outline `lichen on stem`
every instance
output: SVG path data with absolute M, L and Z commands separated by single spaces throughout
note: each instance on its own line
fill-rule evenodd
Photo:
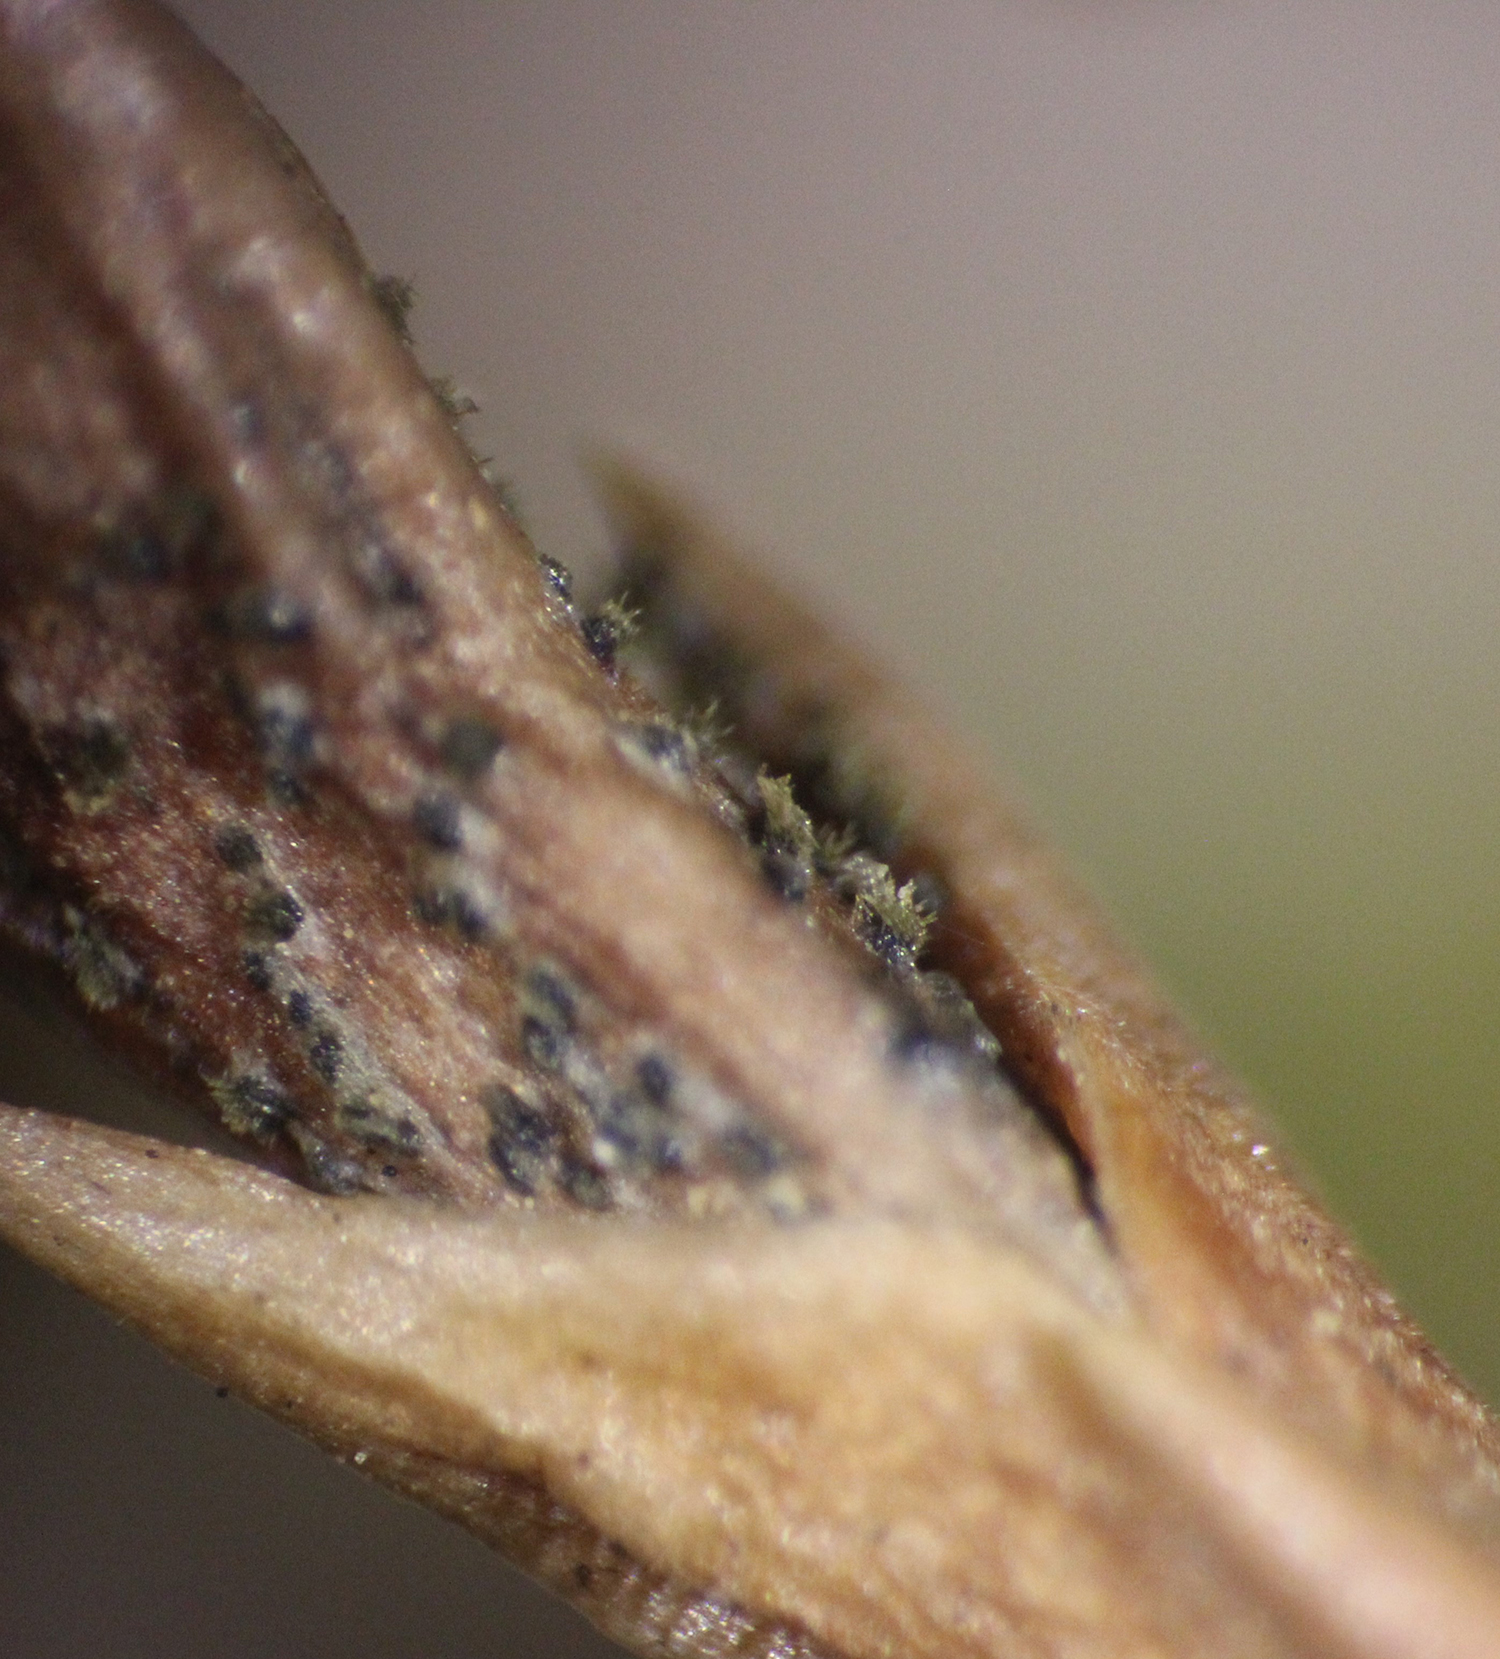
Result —
M 125 0 L 0 5 L 0 649 L 0 926 L 66 975 L 99 1027 L 249 1143 L 263 1169 L 25 1114 L 0 1113 L 0 1231 L 203 1372 L 506 1549 L 640 1652 L 788 1654 L 1482 1653 L 1500 1622 L 1496 1429 L 1277 1159 L 1243 1095 L 1214 1069 L 1038 843 L 920 709 L 667 494 L 616 467 L 602 479 L 626 547 L 625 596 L 585 610 L 560 564 L 535 552 L 455 429 L 465 406 L 411 358 L 405 287 L 376 277 L 275 124 L 165 13 Z

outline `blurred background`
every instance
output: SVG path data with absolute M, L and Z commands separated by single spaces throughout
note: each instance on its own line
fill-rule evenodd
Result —
M 420 350 L 483 404 L 472 435 L 499 459 L 545 552 L 596 569 L 608 549 L 575 458 L 586 445 L 618 445 L 693 490 L 774 567 L 904 671 L 1030 802 L 1216 1047 L 1250 1080 L 1318 1186 L 1445 1349 L 1490 1399 L 1500 1397 L 1500 862 L 1496 620 L 1500 569 L 1500 22 L 1489 0 L 923 4 L 428 0 L 191 0 L 178 8 L 288 127 L 381 267 L 416 279 Z M 380 1495 L 181 1374 L 7 1255 L 0 1272 L 0 1645 L 12 1655 L 549 1655 L 572 1651 L 577 1622 L 522 1594 L 476 1545 Z M 0 1090 L 19 1103 L 64 1105 L 107 1084 L 37 1063 L 56 1043 L 24 1006 L 8 1012 Z

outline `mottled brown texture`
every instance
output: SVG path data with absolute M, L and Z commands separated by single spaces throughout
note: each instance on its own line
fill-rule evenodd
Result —
M 1028 831 L 909 700 L 663 494 L 617 470 L 609 482 L 647 610 L 647 674 L 670 700 L 717 693 L 735 729 L 724 749 L 624 673 L 622 612 L 580 613 L 559 567 L 535 555 L 456 434 L 453 398 L 425 379 L 349 235 L 275 124 L 165 13 L 127 0 L 5 1 L 0 27 L 0 915 L 12 939 L 63 968 L 96 1022 L 320 1195 L 244 1165 L 0 1108 L 0 1232 L 202 1371 L 505 1549 L 641 1653 L 774 1656 L 1483 1654 L 1500 1631 L 1496 1429 L 1280 1162 L 1265 1131 Z
M 10 327 L 16 389 L 4 414 L 12 529 L 11 698 L 33 745 L 101 714 L 134 739 L 133 781 L 99 805 L 17 786 L 20 840 L 39 851 L 53 908 L 31 930 L 55 935 L 69 883 L 140 964 L 142 987 L 112 999 L 223 1099 L 247 1073 L 293 1098 L 289 1134 L 324 1187 L 395 1186 L 472 1198 L 501 1196 L 504 1183 L 480 1164 L 486 1089 L 520 1088 L 559 1149 L 547 1190 L 578 1201 L 716 1210 L 743 1202 L 741 1146 L 756 1146 L 767 1202 L 785 1212 L 856 1201 L 1008 1211 L 1011 1228 L 1075 1235 L 1105 1296 L 1103 1257 L 1069 1217 L 1068 1176 L 1012 1098 L 903 1077 L 888 1056 L 892 1012 L 868 961 L 779 904 L 730 826 L 736 804 L 702 766 L 642 765 L 640 736 L 660 711 L 601 664 L 465 448 L 379 303 L 347 234 L 268 120 L 178 26 L 148 10 L 81 4 L 9 15 L 6 96 L 19 199 L 10 243 L 27 305 Z M 671 1169 L 600 1156 L 592 1136 L 634 1066 L 660 1049 L 683 1076 L 682 1154 Z M 578 1076 L 548 1092 L 563 1063 L 527 1064 L 524 982 L 552 966 L 585 991 L 598 1017 Z M 288 892 L 309 920 L 286 938 L 285 912 L 256 910 L 252 878 L 207 855 L 212 836 L 254 822 L 280 886 L 261 883 L 262 902 Z M 161 521 L 187 495 L 200 519 L 147 578 L 118 576 L 122 542 L 169 539 Z M 179 1037 L 149 999 L 214 1007 L 200 1029 Z M 472 767 L 455 736 L 480 730 L 500 740 L 489 766 Z M 320 1011 L 289 1030 L 289 998 L 300 988 Z

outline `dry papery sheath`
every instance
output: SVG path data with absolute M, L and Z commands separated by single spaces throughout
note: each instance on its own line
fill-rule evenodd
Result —
M 924 714 L 666 493 L 617 467 L 600 478 L 622 539 L 626 601 L 585 608 L 563 567 L 534 551 L 456 429 L 464 406 L 411 357 L 402 283 L 377 279 L 280 129 L 169 14 L 128 0 L 0 0 L 0 916 L 11 943 L 73 990 L 98 1030 L 244 1141 L 242 1160 L 2 1108 L 0 1232 L 198 1370 L 495 1544 L 641 1654 L 804 1656 L 1470 1656 L 1500 1652 L 1496 1426 L 1284 1169 L 1266 1131 L 1035 841 Z

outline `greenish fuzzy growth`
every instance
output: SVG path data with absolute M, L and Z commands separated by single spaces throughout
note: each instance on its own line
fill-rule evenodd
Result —
M 710 698 L 705 703 L 687 706 L 679 718 L 679 727 L 699 753 L 718 761 L 727 753 L 733 731 L 732 723 L 725 718 L 718 698 Z
M 913 969 L 926 941 L 932 918 L 919 899 L 919 884 L 912 880 L 898 887 L 888 867 L 865 854 L 854 854 L 844 860 L 836 880 L 839 889 L 853 896 L 856 929 L 865 940 L 891 967 L 903 972 Z
M 789 776 L 772 776 L 763 770 L 757 774 L 756 783 L 765 815 L 762 843 L 770 850 L 792 854 L 810 868 L 826 875 L 840 871 L 850 854 L 852 839 L 848 831 L 834 831 L 817 823 L 795 798 L 792 780 Z
M 145 988 L 145 973 L 129 954 L 110 939 L 99 920 L 72 906 L 66 906 L 62 914 L 67 934 L 63 949 L 64 959 L 83 1002 L 95 1010 L 108 1011 L 137 998 Z
M 393 274 L 371 275 L 367 280 L 370 293 L 401 341 L 410 347 L 414 339 L 410 321 L 410 317 L 417 295 L 415 284 L 409 279 Z
M 790 853 L 812 866 L 822 853 L 822 840 L 809 815 L 796 801 L 790 777 L 771 775 L 762 770 L 755 779 L 765 817 L 763 842 L 769 849 Z

